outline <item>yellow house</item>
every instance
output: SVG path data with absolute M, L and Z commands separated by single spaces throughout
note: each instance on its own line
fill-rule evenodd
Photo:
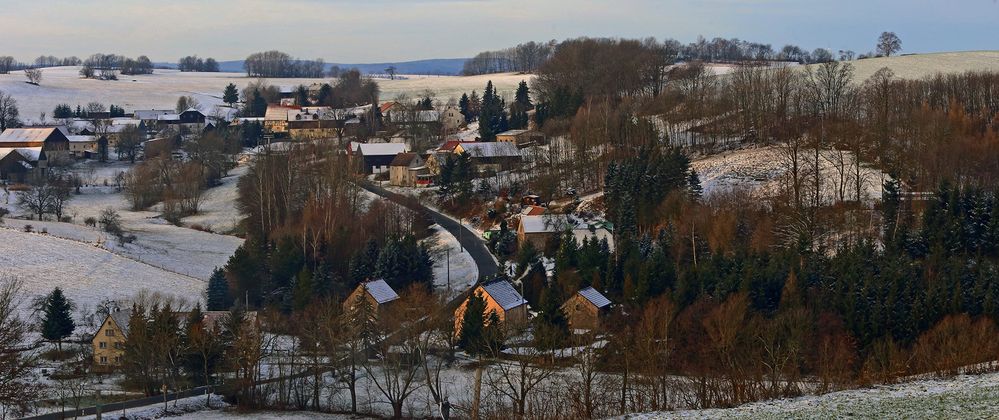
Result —
M 513 143 L 520 147 L 525 147 L 534 144 L 543 144 L 545 140 L 545 137 L 543 133 L 535 131 L 522 129 L 515 129 L 496 134 L 496 142 L 504 142 Z
M 505 280 L 495 280 L 478 286 L 472 291 L 472 295 L 478 294 L 482 296 L 486 304 L 484 313 L 495 312 L 501 322 L 507 325 L 524 325 L 527 320 L 528 303 L 516 290 L 511 283 Z M 465 311 L 468 304 L 468 298 L 455 310 L 455 334 L 460 334 Z
M 119 310 L 108 315 L 92 339 L 93 355 L 93 370 L 99 372 L 109 372 L 121 366 L 124 353 L 124 345 L 129 329 L 129 321 L 131 314 L 131 310 Z

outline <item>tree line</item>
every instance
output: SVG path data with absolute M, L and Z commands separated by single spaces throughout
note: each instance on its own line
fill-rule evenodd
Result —
M 193 56 L 186 56 L 178 60 L 177 68 L 182 72 L 220 72 L 219 63 L 214 58 L 210 58 L 203 59 L 195 55 Z
M 289 54 L 279 51 L 273 50 L 264 52 L 253 53 L 244 60 L 244 67 L 249 77 L 305 78 L 323 78 L 326 74 L 324 59 L 306 60 L 292 58 Z

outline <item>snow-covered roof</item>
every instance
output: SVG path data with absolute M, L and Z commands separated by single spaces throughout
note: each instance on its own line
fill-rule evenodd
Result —
M 500 306 L 505 310 L 509 310 L 528 303 L 516 290 L 511 283 L 505 280 L 495 280 L 481 285 L 485 292 Z
M 172 114 L 167 114 L 159 115 L 156 120 L 163 121 L 176 121 L 180 119 L 180 115 L 175 113 L 170 113 Z
M 95 136 L 77 135 L 69 135 L 67 137 L 71 143 L 87 143 L 95 141 Z
M 125 336 L 127 336 L 129 332 L 129 322 L 131 313 L 131 309 L 123 309 L 111 313 L 110 316 L 116 324 L 122 331 Z
M 531 130 L 523 129 L 512 129 L 514 130 L 510 130 L 496 134 L 498 136 L 515 136 L 523 134 L 528 132 Z
M 601 308 L 611 305 L 611 301 L 601 293 L 592 287 L 588 287 L 577 292 L 596 307 Z
M 515 144 L 508 142 L 474 142 L 470 143 L 461 143 L 460 146 L 463 151 L 474 157 L 484 157 L 488 158 L 501 157 L 520 157 L 520 151 Z
M 141 120 L 157 120 L 160 115 L 175 114 L 174 110 L 135 110 L 133 113 L 133 118 Z
M 367 291 L 378 304 L 382 304 L 399 299 L 399 295 L 389 286 L 385 280 L 380 279 L 365 283 L 364 286 Z
M 55 131 L 61 131 L 55 127 L 48 127 L 46 128 L 9 128 L 1 133 L 0 134 L 0 143 L 44 142 Z
M 544 215 L 525 215 L 521 217 L 521 227 L 525 233 L 545 233 L 560 232 L 577 228 L 578 224 L 568 216 L 559 214 L 546 214 Z
M 407 151 L 405 144 L 397 143 L 361 143 L 356 145 L 357 149 L 356 149 L 362 156 L 394 156 Z
M 41 147 L 33 147 L 31 148 L 0 148 L 0 158 L 5 157 L 11 153 L 18 153 L 28 161 L 35 162 L 39 160 L 41 152 Z

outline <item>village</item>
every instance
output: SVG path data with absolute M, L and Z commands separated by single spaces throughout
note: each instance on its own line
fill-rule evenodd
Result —
M 929 42 L 909 25 L 864 21 L 834 36 L 739 29 L 758 39 L 700 35 L 663 14 L 676 8 L 641 1 L 573 8 L 513 2 L 251 2 L 182 2 L 154 9 L 101 0 L 97 9 L 66 3 L 51 21 L 17 4 L 0 21 L 14 41 L 0 55 L 0 418 L 62 419 L 413 418 L 451 419 L 736 418 L 830 417 L 988 418 L 999 398 L 999 101 L 999 51 L 956 51 L 948 36 Z M 740 21 L 767 8 L 798 13 L 774 27 L 802 29 L 799 20 L 834 11 L 755 4 L 732 16 L 727 6 L 676 15 L 695 22 L 705 13 Z M 66 25 L 69 16 L 88 16 L 95 25 Z M 685 42 L 655 33 L 665 27 L 679 31 Z M 74 35 L 56 43 L 48 32 Z M 77 58 L 82 49 L 110 51 Z

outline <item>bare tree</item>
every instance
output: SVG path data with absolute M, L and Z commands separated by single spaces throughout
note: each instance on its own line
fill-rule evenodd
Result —
M 29 84 L 39 85 L 42 79 L 42 70 L 35 68 L 33 69 L 25 69 L 24 72 Z
M 17 101 L 10 95 L 0 91 L 0 131 L 4 131 L 8 128 L 14 128 L 20 126 L 19 110 L 17 105 Z
M 900 51 L 902 47 L 902 43 L 899 37 L 893 32 L 883 32 L 880 36 L 877 43 L 877 52 L 881 55 L 888 57 Z
M 31 407 L 31 403 L 37 399 L 42 387 L 36 378 L 33 371 L 36 364 L 35 352 L 25 350 L 30 327 L 19 315 L 19 302 L 23 301 L 20 279 L 4 275 L 0 277 L 0 356 L 0 393 L 0 419 L 6 419 L 8 415 L 18 418 L 28 413 Z

